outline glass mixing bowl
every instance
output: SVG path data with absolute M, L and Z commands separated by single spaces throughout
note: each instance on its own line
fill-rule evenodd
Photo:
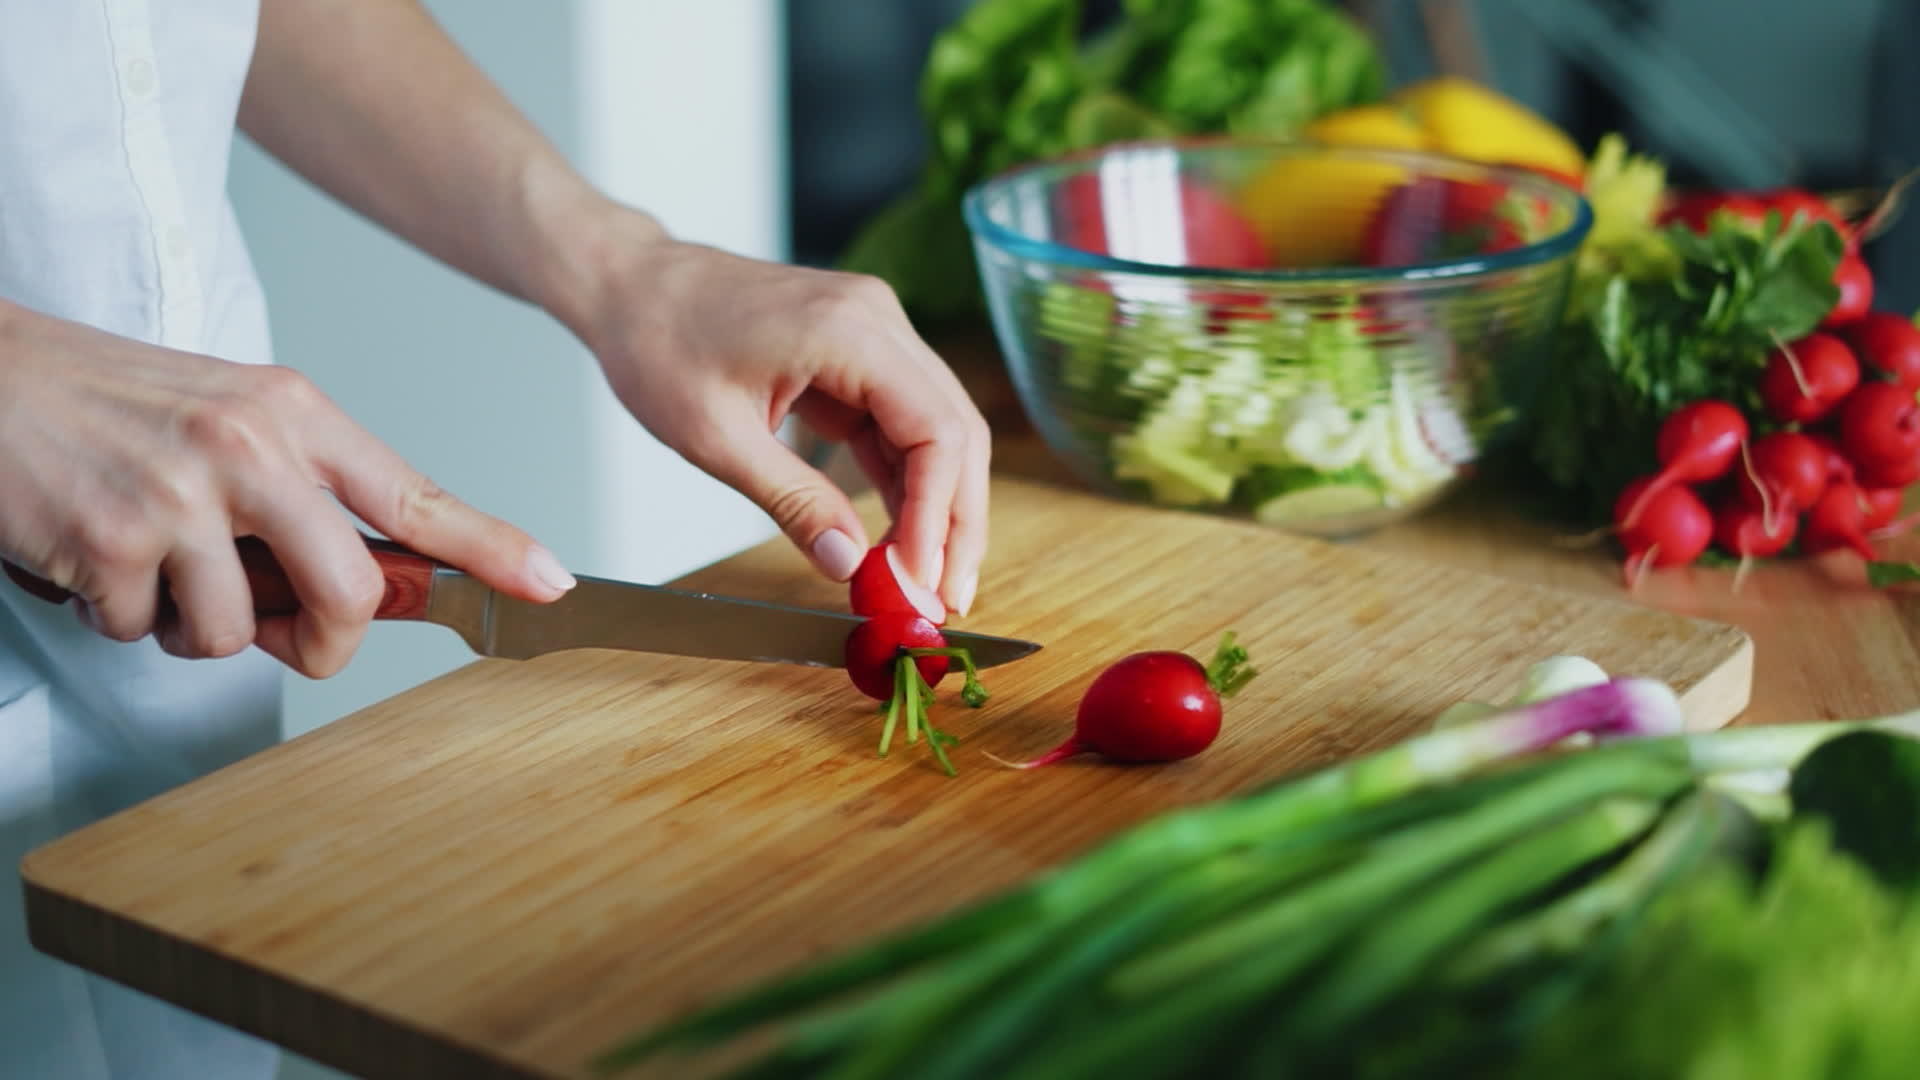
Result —
M 1223 137 L 1125 143 L 1015 168 L 971 188 L 963 203 L 995 332 L 1024 410 L 1052 451 L 1095 489 L 1159 505 L 1224 513 L 1326 537 L 1358 534 L 1401 518 L 1447 494 L 1517 416 L 1551 366 L 1546 350 L 1565 306 L 1576 252 L 1593 219 L 1581 194 L 1545 175 L 1429 154 Z

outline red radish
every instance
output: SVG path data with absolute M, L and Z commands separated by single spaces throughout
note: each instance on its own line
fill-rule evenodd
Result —
M 867 618 L 855 627 L 845 642 L 844 663 L 850 679 L 861 692 L 885 703 L 886 719 L 877 752 L 886 756 L 897 724 L 904 715 L 907 744 L 916 743 L 923 732 L 934 755 L 948 776 L 957 775 L 944 749 L 959 740 L 934 728 L 926 712 L 934 700 L 933 687 L 947 674 L 952 660 L 957 659 L 965 668 L 965 682 L 961 696 L 969 706 L 978 707 L 988 698 L 968 649 L 950 646 L 932 621 L 911 612 L 889 612 Z
M 1491 253 L 1523 246 L 1524 240 L 1515 222 L 1503 214 L 1501 205 L 1510 192 L 1504 184 L 1429 176 L 1416 178 L 1391 189 L 1375 209 L 1362 239 L 1362 262 L 1375 266 L 1407 265 L 1435 258 L 1471 253 Z
M 947 647 L 946 639 L 932 622 L 916 614 L 895 612 L 877 615 L 860 622 L 848 636 L 845 651 L 845 667 L 854 685 L 863 693 L 878 700 L 887 701 L 895 696 L 898 684 L 896 661 L 905 656 L 904 649 L 941 649 Z M 950 669 L 947 656 L 931 655 L 914 658 L 921 677 L 928 685 L 936 685 Z
M 1849 233 L 1848 224 L 1832 205 L 1813 193 L 1797 188 L 1782 188 L 1766 193 L 1761 205 L 1765 208 L 1777 211 L 1781 214 L 1783 224 L 1791 224 L 1797 219 L 1812 221 L 1823 221 L 1831 225 L 1844 237 Z
M 1842 256 L 1836 268 L 1833 279 L 1840 292 L 1837 302 L 1820 324 L 1824 328 L 1832 329 L 1847 326 L 1862 317 L 1870 308 L 1874 292 L 1874 285 L 1870 271 L 1864 260 L 1857 254 L 1850 253 Z
M 1720 504 L 1714 515 L 1714 542 L 1730 554 L 1746 558 L 1766 558 L 1776 555 L 1792 541 L 1797 527 L 1797 517 L 1789 515 L 1781 517 L 1769 524 L 1760 510 L 1737 499 L 1727 499 Z
M 1903 489 L 1920 480 L 1920 454 L 1909 458 L 1886 462 L 1876 462 L 1860 466 L 1856 470 L 1856 483 L 1872 488 Z
M 1872 563 L 1877 557 L 1865 535 L 1867 510 L 1859 488 L 1847 483 L 1831 484 L 1818 502 L 1807 512 L 1800 531 L 1801 547 L 1811 555 L 1844 548 L 1851 549 Z
M 1759 383 L 1759 391 L 1770 413 L 1778 420 L 1788 423 L 1811 423 L 1823 417 L 1842 401 L 1857 385 L 1860 377 L 1859 365 L 1853 353 L 1841 339 L 1830 334 L 1813 332 L 1797 341 L 1778 347 L 1770 354 Z
M 1707 232 L 1714 214 L 1724 211 L 1750 224 L 1758 225 L 1764 222 L 1768 207 L 1761 199 L 1748 194 L 1736 192 L 1707 192 L 1684 195 L 1676 200 L 1659 216 L 1658 224 L 1682 223 L 1695 232 Z
M 1899 487 L 1860 488 L 1860 496 L 1864 508 L 1862 525 L 1865 530 L 1874 530 L 1886 527 L 1895 521 L 1904 503 L 1905 491 Z
M 1907 463 L 1920 455 L 1920 407 L 1915 390 L 1880 381 L 1868 381 L 1859 385 L 1838 410 L 1840 442 L 1857 470 Z M 1870 481 L 1875 487 L 1890 485 Z
M 1920 325 L 1891 312 L 1869 311 L 1841 331 L 1861 363 L 1891 378 L 1896 384 L 1911 388 L 1920 388 Z
M 1619 525 L 1619 536 L 1626 555 L 1625 571 L 1630 584 L 1639 573 L 1649 567 L 1669 567 L 1692 563 L 1706 548 L 1713 537 L 1714 525 L 1712 514 L 1691 489 L 1683 486 L 1668 486 L 1649 495 L 1648 491 L 1657 481 L 1658 477 L 1644 477 L 1628 485 L 1616 502 L 1614 513 L 1616 523 L 1622 523 L 1629 513 L 1638 512 L 1638 518 L 1630 525 Z
M 1819 447 L 1826 460 L 1826 476 L 1829 481 L 1854 479 L 1855 468 L 1834 436 L 1824 431 L 1808 431 L 1803 433 Z
M 1676 484 L 1698 484 L 1717 479 L 1730 469 L 1750 430 L 1744 416 L 1735 406 L 1716 399 L 1704 399 L 1677 408 L 1665 419 L 1657 435 L 1655 451 L 1662 468 L 1647 483 L 1623 515 L 1616 507 L 1615 524 L 1627 530 L 1637 523 L 1645 502 Z
M 886 614 L 913 614 L 921 616 L 937 626 L 945 623 L 948 613 L 944 603 L 930 590 L 912 578 L 900 561 L 897 543 L 890 542 L 871 547 L 849 581 L 850 607 L 854 614 L 870 617 Z
M 1826 453 L 1814 440 L 1798 432 L 1780 431 L 1763 436 L 1752 443 L 1749 452 L 1749 466 L 1738 473 L 1736 488 L 1739 498 L 1748 506 L 1760 509 L 1769 517 L 1769 527 L 1776 527 L 1781 517 L 1789 517 L 1814 505 L 1828 485 L 1829 463 Z
M 1244 666 L 1247 651 L 1234 643 L 1234 633 L 1224 634 L 1210 664 L 1205 666 L 1184 652 L 1165 650 L 1134 653 L 1114 662 L 1092 681 L 1079 703 L 1074 732 L 1065 741 L 1039 757 L 1011 767 L 1025 769 L 1043 767 L 1085 752 L 1096 752 L 1112 760 L 1131 763 L 1164 762 L 1187 758 L 1209 747 L 1220 731 L 1223 700 L 1237 692 L 1256 672 Z

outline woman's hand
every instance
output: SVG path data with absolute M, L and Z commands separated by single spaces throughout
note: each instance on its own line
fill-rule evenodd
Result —
M 307 379 L 286 368 L 239 364 L 147 345 L 0 302 L 0 555 L 78 596 L 83 620 L 103 635 L 129 642 L 153 633 L 168 652 L 189 658 L 227 656 L 255 643 L 299 672 L 316 679 L 339 671 L 358 647 L 383 591 L 382 577 L 351 520 L 327 494 L 390 537 L 473 573 L 498 589 L 534 602 L 553 600 L 573 584 L 570 576 L 530 536 L 447 495 L 348 418 Z M 257 620 L 234 540 L 247 534 L 261 537 L 284 566 L 302 603 L 298 615 Z M 161 574 L 167 579 L 177 616 L 158 624 Z
M 987 542 L 989 443 L 988 426 L 947 365 L 915 333 L 891 290 L 879 279 L 760 261 L 668 238 L 637 213 L 601 233 L 594 300 L 568 321 L 599 358 L 613 391 L 640 422 L 666 444 L 764 509 L 819 570 L 835 580 L 847 579 L 870 543 L 846 494 L 777 439 L 776 431 L 791 411 L 820 436 L 847 443 L 885 501 L 910 574 L 936 590 L 950 608 L 964 614 L 972 604 Z

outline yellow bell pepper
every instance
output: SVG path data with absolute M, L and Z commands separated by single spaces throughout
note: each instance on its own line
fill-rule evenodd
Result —
M 1328 153 L 1306 150 L 1279 158 L 1253 178 L 1240 193 L 1240 202 L 1275 266 L 1304 267 L 1349 262 L 1356 256 L 1379 201 L 1394 187 L 1410 178 L 1405 167 L 1386 162 L 1344 158 Z
M 1433 151 L 1484 163 L 1530 167 L 1556 173 L 1577 185 L 1586 168 L 1585 156 L 1571 138 L 1537 114 L 1518 103 L 1467 79 L 1443 77 L 1408 85 L 1385 101 L 1342 108 L 1315 119 L 1302 133 L 1306 139 L 1331 146 Z M 1277 266 L 1313 266 L 1349 261 L 1358 253 L 1371 217 L 1388 191 L 1411 178 L 1407 169 L 1389 162 L 1357 160 L 1303 151 L 1282 157 L 1253 178 L 1240 192 L 1240 203 Z
M 1418 124 L 1410 111 L 1394 103 L 1373 103 L 1345 108 L 1323 115 L 1308 125 L 1303 133 L 1308 139 L 1333 145 L 1412 150 L 1427 149 L 1430 142 L 1429 136 Z
M 1356 254 L 1377 203 L 1392 188 L 1408 179 L 1407 169 L 1388 162 L 1368 161 L 1302 151 L 1279 159 L 1254 178 L 1241 193 L 1241 203 L 1275 264 L 1298 267 L 1349 262 Z M 1319 117 L 1302 132 L 1306 139 L 1335 146 L 1415 150 L 1427 148 L 1428 139 L 1407 110 L 1388 102 L 1348 107 Z
M 1485 163 L 1537 167 L 1578 179 L 1584 173 L 1586 157 L 1570 137 L 1534 111 L 1486 87 L 1460 77 L 1444 76 L 1409 85 L 1394 93 L 1390 100 L 1410 111 L 1436 151 Z

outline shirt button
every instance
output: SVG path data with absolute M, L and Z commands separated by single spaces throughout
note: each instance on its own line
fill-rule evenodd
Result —
M 145 58 L 137 58 L 126 64 L 125 77 L 128 90 L 138 97 L 147 97 L 154 91 L 156 84 L 156 74 L 154 66 L 151 61 Z

